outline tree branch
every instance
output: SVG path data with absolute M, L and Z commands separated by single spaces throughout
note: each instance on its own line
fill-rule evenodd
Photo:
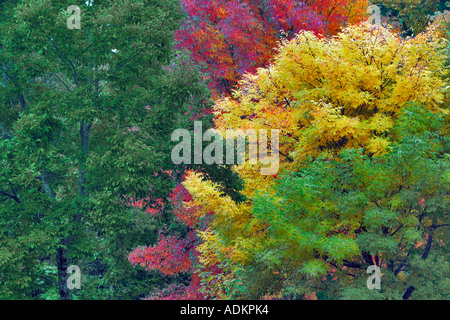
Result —
M 350 261 L 344 260 L 343 261 L 343 265 L 347 267 L 360 269 L 362 266 L 362 264 Z
M 53 46 L 57 53 L 57 54 L 61 61 L 66 61 L 68 64 L 70 69 L 72 69 L 74 81 L 76 85 L 78 82 L 78 78 L 75 66 L 74 66 L 73 62 L 66 57 L 65 56 L 64 57 L 62 52 L 54 42 L 48 35 L 47 37 L 48 39 Z
M 411 286 L 407 288 L 402 297 L 404 301 L 405 300 L 408 300 L 412 293 L 415 289 L 415 287 L 413 286 Z
M 61 79 L 57 73 L 54 74 L 57 79 L 68 91 L 68 92 L 72 92 L 72 91 L 66 83 Z
M 450 225 L 450 224 L 442 224 L 440 225 L 433 225 L 432 228 L 435 229 L 440 228 L 438 227 L 443 227 L 447 226 L 448 228 Z
M 422 255 L 422 259 L 426 260 L 430 251 L 433 239 L 432 235 L 430 233 L 428 236 L 426 247 Z
M 18 203 L 19 204 L 21 204 L 21 202 L 19 198 L 18 198 L 16 194 L 11 194 L 5 191 L 0 189 L 0 194 L 8 197 L 12 199 Z

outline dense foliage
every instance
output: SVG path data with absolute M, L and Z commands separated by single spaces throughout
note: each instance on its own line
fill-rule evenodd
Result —
M 448 299 L 450 287 L 449 240 L 449 94 L 450 30 L 445 1 L 343 0 L 292 1 L 276 0 L 118 0 L 114 1 L 0 0 L 0 299 L 432 299 Z M 225 137 L 226 130 L 265 130 L 269 133 L 268 156 L 278 159 L 276 175 L 260 174 L 266 159 L 235 164 L 173 163 L 173 131 L 185 128 L 194 138 L 190 146 L 210 147 L 210 141 L 195 139 L 195 121 L 202 123 L 202 134 L 212 127 Z M 81 266 L 81 290 L 69 290 L 67 266 Z M 81 8 L 81 29 L 69 29 L 66 23 L 71 14 L 65 10 L 74 3 Z M 381 290 L 367 288 L 368 267 L 374 265 L 381 269 Z M 369 4 L 379 5 L 382 25 L 374 25 L 367 21 Z M 261 152 L 262 147 L 246 136 L 246 147 Z M 216 140 L 214 146 L 226 146 L 225 140 Z M 272 130 L 280 130 L 277 144 Z
M 281 37 L 290 39 L 301 30 L 310 30 L 319 35 L 335 35 L 344 25 L 357 23 L 365 19 L 367 8 L 366 0 L 349 1 L 345 0 L 317 0 L 311 1 L 269 0 L 181 0 L 187 16 L 176 36 L 180 47 L 189 50 L 195 60 L 205 64 L 211 81 L 211 87 L 217 95 L 222 92 L 229 93 L 243 74 L 247 72 L 253 72 L 258 68 L 268 65 L 274 54 L 277 42 Z

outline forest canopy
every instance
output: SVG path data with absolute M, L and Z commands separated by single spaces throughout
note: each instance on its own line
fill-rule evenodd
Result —
M 114 1 L 4 0 L 0 2 L 0 300 L 265 300 L 448 300 L 450 291 L 449 216 L 449 97 L 450 25 L 446 1 L 428 0 L 320 0 L 304 1 L 272 0 L 118 0 Z M 173 161 L 174 150 L 181 151 L 196 161 Z M 261 172 L 276 159 L 276 170 L 267 174 Z M 227 162 L 225 156 L 244 161 Z

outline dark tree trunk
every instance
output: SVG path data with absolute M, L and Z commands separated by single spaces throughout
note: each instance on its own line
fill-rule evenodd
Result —
M 402 298 L 404 299 L 402 300 L 408 300 L 412 293 L 415 289 L 415 287 L 413 286 L 409 286 L 411 287 L 408 287 L 406 291 L 404 293 Z
M 73 299 L 71 290 L 67 287 L 67 281 L 70 275 L 67 273 L 67 269 L 69 266 L 69 260 L 67 254 L 67 250 L 63 248 L 58 248 L 56 256 L 58 272 L 58 283 L 60 298 L 60 300 L 71 300 Z
M 430 234 L 429 233 L 427 242 L 426 247 L 422 255 L 422 259 L 426 260 L 430 251 L 433 239 L 432 235 Z

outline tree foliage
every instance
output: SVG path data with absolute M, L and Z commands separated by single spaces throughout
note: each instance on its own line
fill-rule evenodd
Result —
M 185 54 L 173 51 L 173 38 L 181 16 L 181 7 L 174 1 L 96 1 L 92 6 L 82 5 L 81 29 L 68 30 L 66 9 L 73 1 L 22 1 L 8 12 L 9 20 L 2 22 L 0 62 L 4 84 L 1 88 L 0 120 L 3 136 L 0 147 L 0 203 L 1 229 L 0 280 L 6 297 L 31 297 L 40 293 L 37 289 L 39 279 L 46 279 L 42 265 L 57 265 L 57 282 L 61 298 L 69 300 L 72 296 L 66 285 L 68 264 L 88 264 L 98 260 L 107 265 L 108 272 L 100 273 L 114 283 L 115 275 L 131 267 L 123 257 L 143 239 L 132 235 L 136 230 L 135 219 L 142 219 L 141 214 L 130 208 L 128 199 L 149 199 L 144 206 L 149 206 L 158 199 L 166 199 L 175 182 L 166 171 L 174 168 L 170 158 L 170 135 L 174 129 L 185 126 L 184 118 L 208 106 L 207 92 L 202 73 Z M 159 227 L 157 222 L 148 221 L 149 230 Z M 125 278 L 117 283 L 116 291 L 126 282 Z
M 211 87 L 216 94 L 229 93 L 244 73 L 256 71 L 257 68 L 267 66 L 275 52 L 275 48 L 280 37 L 286 37 L 290 39 L 301 30 L 310 30 L 318 35 L 334 35 L 344 26 L 362 21 L 366 18 L 367 1 L 363 0 L 352 1 L 338 0 L 318 0 L 305 2 L 297 1 L 263 0 L 235 0 L 231 1 L 215 0 L 182 0 L 182 4 L 187 16 L 176 36 L 180 48 L 189 50 L 196 61 L 205 64 L 211 83 Z
M 382 0 L 372 2 L 380 7 L 380 12 L 384 18 L 384 21 L 396 27 L 401 32 L 403 36 L 409 36 L 416 35 L 426 30 L 431 20 L 436 17 L 436 13 L 443 12 L 448 9 L 447 1 L 443 0 Z
M 448 296 L 450 268 L 446 262 L 448 255 L 448 230 L 449 225 L 448 194 L 449 165 L 448 150 L 444 149 L 446 139 L 442 134 L 442 118 L 415 105 L 403 111 L 393 132 L 399 136 L 399 142 L 395 143 L 387 154 L 376 158 L 365 155 L 362 150 L 350 149 L 344 152 L 339 160 L 328 160 L 321 158 L 311 161 L 307 167 L 280 179 L 275 186 L 276 194 L 272 197 L 261 193 L 255 198 L 253 211 L 256 217 L 271 226 L 267 233 L 266 249 L 256 253 L 255 261 L 269 269 L 280 270 L 280 276 L 284 276 L 285 288 L 288 292 L 295 295 L 312 290 L 322 291 L 328 298 L 377 299 L 398 299 L 407 298 L 406 292 L 408 288 L 415 288 L 411 298 L 422 299 L 444 299 Z M 382 288 L 374 293 L 365 287 L 367 266 L 374 264 L 382 268 Z M 419 127 L 426 122 L 426 130 Z M 272 279 L 272 290 L 277 287 Z M 426 274 L 426 280 L 421 277 Z
M 243 192 L 248 200 L 237 204 L 219 192 L 213 183 L 205 182 L 200 174 L 191 174 L 184 184 L 193 197 L 194 205 L 201 206 L 201 212 L 214 212 L 210 228 L 202 232 L 201 261 L 206 265 L 226 261 L 237 283 L 247 282 L 247 291 L 243 292 L 234 287 L 236 295 L 259 297 L 263 294 L 280 294 L 292 290 L 296 296 L 311 292 L 316 279 L 326 275 L 335 264 L 335 270 L 358 263 L 362 275 L 371 258 L 381 254 L 384 263 L 398 267 L 403 256 L 413 246 L 425 241 L 425 236 L 435 232 L 416 221 L 423 211 L 413 211 L 415 205 L 431 196 L 440 205 L 434 220 L 435 225 L 445 224 L 446 159 L 443 155 L 444 142 L 434 136 L 428 137 L 426 130 L 439 131 L 432 115 L 445 115 L 445 71 L 442 57 L 446 44 L 441 37 L 440 25 L 433 25 L 427 32 L 405 41 L 385 28 L 375 28 L 367 24 L 349 27 L 332 39 L 322 39 L 309 32 L 300 32 L 292 41 L 286 41 L 271 66 L 246 75 L 233 96 L 217 101 L 215 125 L 221 129 L 280 129 L 280 180 L 258 174 L 262 163 L 254 165 L 247 162 L 234 168 L 246 182 Z M 369 219 L 380 219 L 388 225 L 393 218 L 401 220 L 398 231 L 384 229 L 381 221 L 369 232 L 364 224 L 364 214 Z M 396 131 L 415 123 L 410 129 L 422 133 L 423 150 L 411 147 L 414 134 L 405 134 L 408 140 Z M 409 112 L 407 107 L 414 100 L 426 114 L 425 118 L 412 117 L 398 125 L 399 119 Z M 439 173 L 427 177 L 427 163 L 437 157 L 436 151 L 441 159 L 435 170 Z M 422 166 L 402 169 L 405 165 L 398 156 L 406 152 L 402 147 L 410 151 L 407 160 Z M 413 206 L 408 211 L 392 212 L 391 197 L 400 204 Z M 355 262 L 351 260 L 361 251 L 366 260 Z M 267 194 L 257 196 L 259 190 L 266 190 Z M 292 178 L 285 172 L 298 172 Z M 389 232 L 396 233 L 396 237 L 388 238 Z M 270 242 L 274 249 L 267 249 Z M 380 229 L 387 233 L 379 235 Z M 445 180 L 432 181 L 440 177 Z
M 382 27 L 366 22 L 368 1 L 336 0 L 291 1 L 279 0 L 175 0 L 121 1 L 0 0 L 0 287 L 0 299 L 446 299 L 450 288 L 449 243 L 449 73 L 448 17 L 444 14 L 445 1 L 383 0 L 371 2 L 381 7 Z M 174 164 L 171 157 L 173 147 L 172 134 L 176 129 L 187 129 L 192 136 L 195 121 L 201 121 L 203 133 L 213 127 L 225 136 L 227 130 L 265 130 L 269 133 L 268 156 L 279 160 L 277 175 L 261 175 L 265 162 L 249 162 L 234 164 Z M 82 270 L 82 290 L 68 290 L 66 268 L 77 264 Z M 381 290 L 367 288 L 367 268 L 373 264 L 381 268 Z M 66 9 L 75 4 L 81 8 L 81 29 L 69 29 L 66 24 L 71 15 Z M 263 150 L 264 141 L 254 141 L 244 137 L 248 150 Z M 274 130 L 279 130 L 279 141 L 269 139 L 276 136 Z M 202 151 L 210 143 L 202 140 Z M 218 145 L 228 148 L 225 139 Z M 235 158 L 241 150 L 233 148 Z

